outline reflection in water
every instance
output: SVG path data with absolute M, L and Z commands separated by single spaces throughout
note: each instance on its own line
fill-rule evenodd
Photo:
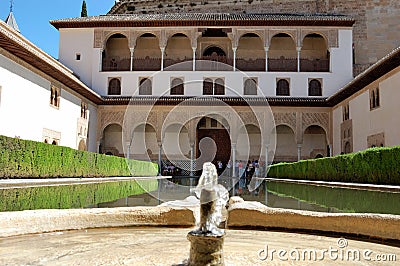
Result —
M 373 213 L 383 213 L 400 214 L 400 205 L 396 204 L 400 201 L 400 193 L 385 192 L 353 189 L 327 187 L 301 184 L 293 184 L 268 181 L 267 186 L 268 193 L 266 194 L 266 185 L 265 181 L 255 192 L 245 192 L 240 195 L 245 201 L 257 201 L 273 208 L 279 208 L 303 210 L 307 210 L 321 212 L 350 212 Z M 197 178 L 188 178 L 171 179 L 173 181 L 159 180 L 159 190 L 151 193 L 127 197 L 113 202 L 101 203 L 91 207 L 108 208 L 106 207 L 139 206 L 156 206 L 165 201 L 182 200 L 191 195 L 190 188 L 197 186 Z M 231 196 L 237 195 L 237 190 L 231 189 L 238 181 L 220 177 L 218 182 L 228 188 Z

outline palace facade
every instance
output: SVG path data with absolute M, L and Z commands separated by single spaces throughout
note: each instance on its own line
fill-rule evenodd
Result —
M 391 146 L 400 144 L 400 129 L 396 120 L 399 77 L 399 50 L 395 50 L 353 79 L 354 58 L 353 41 L 355 21 L 353 17 L 335 14 L 303 14 L 183 13 L 156 14 L 110 14 L 102 16 L 54 20 L 50 23 L 60 31 L 59 62 L 44 53 L 15 31 L 2 23 L 0 35 L 1 53 L 0 108 L 1 134 L 35 140 L 137 159 L 157 161 L 193 171 L 195 162 L 204 159 L 207 150 L 213 150 L 212 158 L 223 162 L 252 159 L 270 162 L 291 161 L 328 156 L 361 150 L 374 146 Z M 22 106 L 33 111 L 20 117 L 14 116 Z M 112 10 L 116 10 L 122 5 L 118 2 Z

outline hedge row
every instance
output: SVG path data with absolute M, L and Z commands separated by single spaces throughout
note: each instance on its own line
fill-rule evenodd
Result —
M 332 157 L 317 159 L 306 160 L 293 163 L 281 163 L 270 166 L 268 174 L 268 177 L 273 178 L 305 179 L 312 180 L 339 182 L 370 183 L 373 184 L 396 185 L 400 185 L 400 147 L 373 148 L 360 152 Z
M 0 136 L 0 178 L 43 178 L 66 177 L 86 177 L 139 176 L 152 176 L 157 175 L 158 169 L 157 164 L 132 160 L 128 160 L 124 158 L 82 151 L 78 151 L 67 147 L 57 146 L 47 144 L 33 141 L 10 138 L 4 136 Z
M 5 211 L 15 211 L 41 209 L 59 209 L 82 208 L 101 203 L 108 202 L 127 197 L 128 196 L 141 194 L 156 190 L 159 182 L 155 179 L 148 179 L 146 180 L 133 180 L 113 182 L 94 183 L 65 185 L 61 186 L 50 186 L 30 187 L 18 188 L 0 189 L 0 212 Z

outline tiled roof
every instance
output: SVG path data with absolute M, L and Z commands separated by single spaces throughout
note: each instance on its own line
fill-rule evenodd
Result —
M 71 18 L 49 21 L 56 28 L 72 28 L 95 27 L 133 27 L 172 26 L 264 26 L 348 26 L 352 26 L 355 22 L 353 18 L 344 15 L 324 14 L 280 14 L 276 13 L 266 14 L 218 13 L 168 13 L 166 14 L 140 14 L 118 15 L 107 15 L 99 16 Z
M 101 103 L 101 97 L 82 82 L 75 76 L 71 70 L 43 51 L 33 44 L 23 36 L 5 23 L 0 20 L 0 47 L 6 50 L 12 54 L 20 58 L 24 61 L 67 86 L 81 95 L 97 104 Z
M 399 47 L 381 59 L 356 77 L 350 82 L 334 94 L 326 99 L 329 105 L 330 106 L 334 106 L 341 102 L 355 93 L 361 90 L 384 75 L 388 73 L 394 69 L 400 66 L 400 47 Z

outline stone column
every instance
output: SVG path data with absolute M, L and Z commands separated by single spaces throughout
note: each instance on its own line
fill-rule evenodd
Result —
M 196 69 L 196 47 L 192 47 L 193 53 L 193 62 L 192 71 L 195 71 Z
M 194 176 L 194 144 L 190 144 L 190 158 L 191 156 L 190 161 L 190 176 Z
M 130 159 L 130 154 L 131 142 L 126 142 L 126 158 L 129 159 Z
M 101 141 L 97 141 L 96 144 L 96 152 L 99 153 L 100 153 L 100 149 Z
M 268 158 L 269 160 L 268 156 L 269 150 L 269 145 L 267 145 L 269 144 L 265 145 L 265 167 L 264 172 L 266 177 L 268 166 Z
M 130 48 L 130 71 L 133 71 L 133 60 L 134 52 L 134 48 Z
M 297 160 L 300 161 L 301 159 L 301 152 L 302 144 L 297 144 L 297 158 L 298 156 Z
M 161 53 L 161 71 L 165 70 L 164 69 L 164 61 L 165 47 L 160 47 Z
M 300 61 L 301 51 L 301 47 L 296 47 L 297 53 L 297 72 L 300 72 L 301 71 L 300 66 Z
M 162 142 L 159 142 L 158 144 L 159 148 L 158 159 L 159 171 L 159 175 L 161 175 L 162 171 L 161 167 L 162 169 Z
M 264 47 L 265 51 L 265 72 L 268 72 L 268 57 L 269 47 Z
M 329 72 L 333 71 L 332 70 L 332 59 L 331 61 L 332 53 L 332 48 L 328 48 L 329 54 L 329 59 L 328 57 L 329 63 Z
M 233 52 L 233 71 L 236 71 L 236 55 L 237 47 L 234 47 L 232 48 Z
M 231 152 L 232 162 L 231 160 L 232 166 L 231 165 L 232 172 L 232 177 L 236 177 L 236 168 L 235 170 L 236 162 L 236 143 L 232 143 L 231 146 Z
M 99 59 L 100 57 L 99 66 L 99 72 L 103 71 L 102 70 L 102 66 L 103 64 L 102 60 L 103 62 L 102 54 L 103 56 L 103 49 L 100 49 Z

